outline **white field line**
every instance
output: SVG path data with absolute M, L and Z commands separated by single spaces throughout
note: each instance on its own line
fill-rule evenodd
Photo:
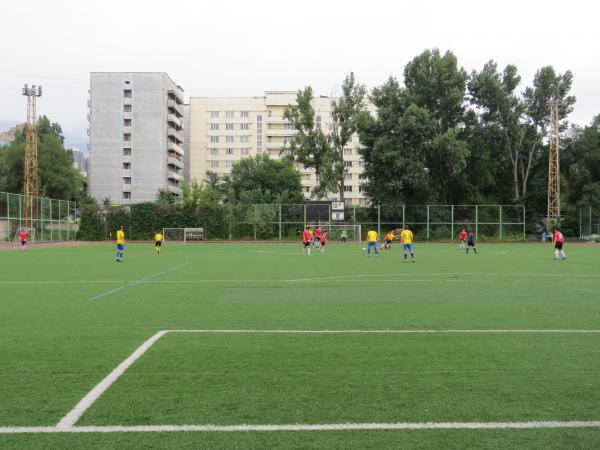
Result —
M 56 427 L 60 429 L 67 429 L 73 426 L 82 415 L 115 381 L 161 337 L 167 333 L 167 331 L 159 331 L 139 347 L 126 359 L 120 364 L 89 392 L 78 402 L 76 406 L 63 417 L 58 423 Z
M 258 334 L 263 333 L 267 334 L 272 333 L 291 334 L 295 333 L 302 334 L 405 334 L 479 334 L 512 333 L 533 334 L 538 333 L 555 334 L 570 333 L 591 334 L 600 333 L 600 329 L 374 329 L 370 330 L 364 329 L 347 329 L 333 330 L 329 329 L 317 330 L 285 329 L 173 329 L 162 331 L 176 333 L 254 333 Z
M 154 278 L 161 276 L 179 269 L 187 265 L 188 263 L 182 264 L 169 269 L 149 276 L 138 280 L 129 281 L 125 284 L 119 287 L 100 293 L 95 296 L 88 299 L 90 301 L 92 301 L 103 297 L 109 295 L 113 293 L 121 290 L 128 286 L 129 286 L 146 282 Z
M 122 362 L 79 401 L 76 406 L 62 418 L 55 427 L 0 427 L 0 433 L 41 433 L 64 432 L 135 432 L 158 431 L 291 431 L 373 429 L 431 429 L 442 428 L 463 429 L 530 428 L 555 428 L 600 427 L 600 421 L 539 422 L 461 423 L 394 423 L 302 425 L 298 424 L 282 425 L 165 425 L 147 426 L 98 426 L 76 427 L 76 423 L 93 404 L 123 373 L 163 336 L 168 333 L 293 333 L 330 334 L 353 333 L 600 333 L 600 330 L 526 330 L 508 330 L 504 329 L 496 330 L 342 330 L 242 330 L 223 329 L 219 330 L 191 329 L 189 330 L 161 330 L 147 340 Z
M 0 434 L 11 434 L 28 433 L 32 434 L 49 433 L 99 433 L 148 432 L 241 432 L 256 431 L 260 432 L 287 431 L 332 431 L 355 430 L 423 430 L 446 429 L 454 430 L 469 429 L 537 429 L 560 428 L 600 428 L 600 421 L 531 421 L 527 422 L 438 422 L 394 423 L 348 423 L 326 424 L 249 424 L 227 425 L 204 424 L 198 425 L 163 425 L 105 426 L 33 427 L 0 427 Z

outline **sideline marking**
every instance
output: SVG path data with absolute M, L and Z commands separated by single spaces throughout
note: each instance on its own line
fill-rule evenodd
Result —
M 555 428 L 600 428 L 600 421 L 530 421 L 528 422 L 429 422 L 405 423 L 349 423 L 327 424 L 255 424 L 221 425 L 206 424 L 202 425 L 159 425 L 115 426 L 21 427 L 0 427 L 0 434 L 34 433 L 106 433 L 129 432 L 229 432 L 259 431 L 328 431 L 351 430 L 422 430 L 445 429 L 528 429 Z
M 87 300 L 92 301 L 105 296 L 109 295 L 113 293 L 121 290 L 128 286 L 134 285 L 146 282 L 156 277 L 161 276 L 179 269 L 189 264 L 190 263 L 185 263 L 178 266 L 172 268 L 149 276 L 138 280 L 129 281 L 125 284 L 121 286 L 108 291 L 103 292 Z
M 129 426 L 89 426 L 75 427 L 76 423 L 101 395 L 137 360 L 162 337 L 168 333 L 307 333 L 318 334 L 365 333 L 563 333 L 600 333 L 600 329 L 596 330 L 527 329 L 515 330 L 501 329 L 459 330 L 455 329 L 441 330 L 424 329 L 420 330 L 393 330 L 296 330 L 274 329 L 270 330 L 230 329 L 173 329 L 158 331 L 141 345 L 92 389 L 53 427 L 0 427 L 0 433 L 42 433 L 65 432 L 123 432 L 176 431 L 289 431 L 395 429 L 436 429 L 441 428 L 464 429 L 536 428 L 559 428 L 600 427 L 600 421 L 553 421 L 480 423 L 478 422 L 452 423 L 358 423 L 305 425 L 301 424 L 277 425 L 210 425 L 151 425 Z

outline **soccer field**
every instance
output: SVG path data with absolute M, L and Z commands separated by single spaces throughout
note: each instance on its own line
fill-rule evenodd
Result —
M 160 256 L 154 253 L 153 244 L 128 244 L 124 263 L 115 263 L 114 246 L 106 244 L 0 251 L 0 375 L 0 448 L 468 448 L 599 448 L 600 441 L 600 247 L 566 245 L 567 261 L 554 261 L 550 244 L 482 244 L 477 255 L 466 255 L 453 244 L 416 244 L 417 263 L 402 263 L 400 245 L 368 259 L 360 244 L 331 243 L 326 253 L 303 256 L 300 244 L 166 244 Z

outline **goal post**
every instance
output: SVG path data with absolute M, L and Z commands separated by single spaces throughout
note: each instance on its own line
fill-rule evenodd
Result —
M 182 242 L 184 243 L 201 241 L 205 239 L 204 230 L 203 228 L 163 228 L 163 242 Z

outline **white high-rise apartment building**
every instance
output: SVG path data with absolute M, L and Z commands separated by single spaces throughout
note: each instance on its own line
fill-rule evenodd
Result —
M 289 142 L 295 131 L 292 125 L 282 117 L 287 105 L 295 103 L 297 93 L 286 91 L 267 91 L 263 97 L 194 97 L 190 98 L 189 115 L 189 180 L 205 180 L 207 170 L 222 175 L 230 173 L 233 163 L 244 157 L 265 153 L 274 158 L 279 158 L 282 150 L 289 147 Z M 344 150 L 344 162 L 347 168 L 346 183 L 344 196 L 347 204 L 365 204 L 366 200 L 361 190 L 362 161 L 358 152 L 359 142 L 356 135 Z M 313 99 L 317 125 L 327 133 L 333 128 L 331 97 L 320 96 Z M 317 182 L 314 170 L 298 166 L 301 176 L 301 181 L 306 196 L 310 197 L 310 192 Z
M 156 200 L 158 189 L 165 189 L 177 196 L 181 196 L 184 170 L 183 129 L 184 101 L 182 88 L 175 84 L 166 73 L 154 72 L 94 72 L 90 74 L 89 127 L 89 147 L 90 153 L 89 186 L 90 196 L 101 202 L 108 197 L 115 204 L 127 204 Z

